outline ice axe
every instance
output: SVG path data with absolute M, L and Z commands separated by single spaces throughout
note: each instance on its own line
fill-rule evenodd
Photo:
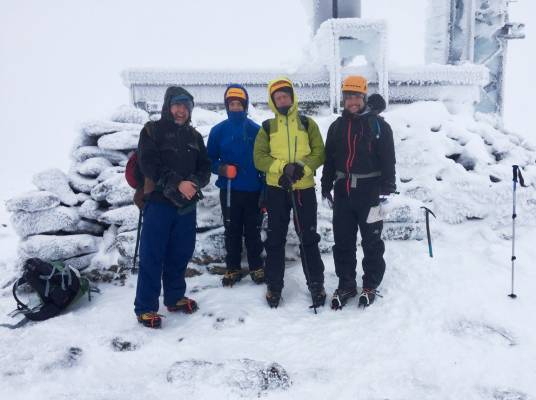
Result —
M 424 206 L 419 207 L 425 210 L 426 228 L 429 253 L 429 254 L 432 259 L 433 257 L 433 253 L 432 246 L 430 229 L 429 222 L 429 217 L 430 213 L 434 218 L 436 218 L 435 214 L 428 208 Z
M 518 297 L 514 292 L 514 263 L 516 259 L 515 252 L 515 223 L 517 215 L 516 212 L 516 194 L 518 178 L 521 186 L 526 187 L 522 174 L 518 165 L 513 165 L 513 200 L 512 223 L 512 240 L 511 273 L 511 292 L 508 296 L 514 299 Z

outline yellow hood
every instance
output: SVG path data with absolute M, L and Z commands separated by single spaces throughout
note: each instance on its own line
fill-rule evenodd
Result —
M 272 95 L 271 95 L 273 91 L 276 86 L 290 86 L 293 91 L 293 104 L 289 110 L 288 115 L 290 115 L 297 112 L 298 108 L 298 101 L 296 92 L 292 83 L 289 78 L 285 77 L 279 77 L 270 81 L 268 85 L 268 102 L 270 109 L 275 113 L 276 117 L 282 115 L 277 109 L 272 99 Z

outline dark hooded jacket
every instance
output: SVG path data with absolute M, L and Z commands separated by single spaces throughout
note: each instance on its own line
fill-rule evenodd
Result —
M 368 110 L 361 114 L 352 114 L 344 110 L 342 116 L 333 122 L 328 131 L 325 148 L 326 156 L 321 180 L 323 193 L 331 191 L 335 182 L 341 182 L 341 188 L 349 194 L 350 186 L 349 174 L 358 174 L 363 175 L 375 173 L 380 173 L 377 177 L 361 179 L 358 186 L 358 191 L 364 191 L 376 196 L 384 186 L 395 186 L 395 154 L 392 129 L 389 124 L 381 117 L 376 115 Z M 339 178 L 344 174 L 344 178 Z
M 196 129 L 191 126 L 191 115 L 185 124 L 181 126 L 175 123 L 170 111 L 170 103 L 172 96 L 185 95 L 189 97 L 193 104 L 193 96 L 187 91 L 180 87 L 169 87 L 166 91 L 160 120 L 148 122 L 141 131 L 138 147 L 138 160 L 141 171 L 145 177 L 145 194 L 151 200 L 168 201 L 162 192 L 165 186 L 177 187 L 180 182 L 185 180 L 194 182 L 200 189 L 208 184 L 210 177 L 210 162 L 202 136 Z M 183 198 L 184 206 L 194 202 Z

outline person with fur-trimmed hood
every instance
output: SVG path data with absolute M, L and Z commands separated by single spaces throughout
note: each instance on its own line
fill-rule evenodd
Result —
M 218 176 L 216 184 L 220 189 L 220 200 L 225 229 L 226 264 L 227 270 L 222 280 L 223 286 L 231 287 L 242 279 L 241 261 L 243 237 L 245 244 L 251 279 L 259 285 L 264 282 L 264 270 L 261 255 L 263 248 L 260 232 L 262 221 L 262 216 L 259 206 L 259 198 L 264 185 L 261 174 L 255 167 L 253 161 L 253 149 L 256 137 L 259 130 L 259 125 L 247 117 L 249 102 L 248 92 L 242 85 L 232 84 L 226 88 L 224 95 L 224 102 L 227 112 L 228 118 L 213 127 L 210 132 L 207 147 L 208 154 L 212 162 L 212 172 Z
M 332 299 L 332 309 L 341 309 L 350 298 L 357 296 L 356 268 L 357 264 L 356 253 L 357 231 L 361 231 L 362 245 L 364 256 L 362 263 L 364 272 L 362 288 L 358 301 L 359 306 L 366 307 L 373 303 L 385 271 L 385 262 L 383 256 L 385 248 L 381 235 L 383 224 L 379 210 L 380 195 L 388 195 L 396 191 L 395 168 L 395 154 L 392 129 L 389 124 L 377 114 L 385 108 L 385 102 L 378 94 L 373 95 L 367 105 L 367 95 L 368 87 L 366 79 L 360 76 L 349 76 L 344 81 L 342 86 L 344 109 L 341 117 L 332 123 L 328 131 L 326 142 L 326 157 L 321 180 L 323 198 L 327 199 L 333 206 L 333 223 L 334 239 L 333 254 L 336 273 L 340 281 Z M 380 105 L 372 108 L 372 103 Z M 334 188 L 334 199 L 331 193 Z
M 324 288 L 324 267 L 320 254 L 318 245 L 320 238 L 317 232 L 317 203 L 315 190 L 314 171 L 324 163 L 324 144 L 318 127 L 315 121 L 298 113 L 298 101 L 293 85 L 288 78 L 279 78 L 270 82 L 268 86 L 269 106 L 275 115 L 272 119 L 264 121 L 256 139 L 254 150 L 254 160 L 256 168 L 265 172 L 267 185 L 265 202 L 268 214 L 268 230 L 265 244 L 267 255 L 265 269 L 265 275 L 267 286 L 266 299 L 270 307 L 278 307 L 284 283 L 285 255 L 285 246 L 291 210 L 296 207 L 298 213 L 294 217 L 294 226 L 301 239 L 300 253 L 309 291 L 315 308 L 324 305 L 326 296 Z
M 144 178 L 144 196 L 143 223 L 140 246 L 140 261 L 135 302 L 135 312 L 140 323 L 147 327 L 156 328 L 161 326 L 161 317 L 158 313 L 161 288 L 163 285 L 164 303 L 169 312 L 194 312 L 198 307 L 195 301 L 184 296 L 186 288 L 185 270 L 194 250 L 196 234 L 196 202 L 202 198 L 201 188 L 208 184 L 210 176 L 210 162 L 202 136 L 191 124 L 191 115 L 194 104 L 193 96 L 182 87 L 170 87 L 166 90 L 160 120 L 148 122 L 141 131 L 138 147 L 138 163 Z

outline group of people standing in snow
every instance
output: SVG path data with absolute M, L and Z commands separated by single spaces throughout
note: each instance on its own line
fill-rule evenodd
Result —
M 194 300 L 186 297 L 185 270 L 195 248 L 196 204 L 202 197 L 201 189 L 208 184 L 211 172 L 216 174 L 225 229 L 226 271 L 222 281 L 223 286 L 233 286 L 243 278 L 241 263 L 243 238 L 245 244 L 250 276 L 254 283 L 267 285 L 266 300 L 271 308 L 279 307 L 284 284 L 286 238 L 292 210 L 294 226 L 300 241 L 300 254 L 307 284 L 315 310 L 325 304 L 324 267 L 319 248 L 320 236 L 317 232 L 317 202 L 314 175 L 322 164 L 321 193 L 333 209 L 334 263 L 339 282 L 331 301 L 332 309 L 340 309 L 352 298 L 358 296 L 358 305 L 365 307 L 373 303 L 385 271 L 384 244 L 381 238 L 383 224 L 379 210 L 380 195 L 395 193 L 395 156 L 392 131 L 388 123 L 378 115 L 383 107 L 370 105 L 366 78 L 350 75 L 343 81 L 342 90 L 344 111 L 329 127 L 325 145 L 317 123 L 312 118 L 299 114 L 297 96 L 291 81 L 285 77 L 271 81 L 268 86 L 268 103 L 275 116 L 260 126 L 248 117 L 249 96 L 244 86 L 234 84 L 225 89 L 224 100 L 228 118 L 211 129 L 206 148 L 201 135 L 191 124 L 191 115 L 194 104 L 193 96 L 180 86 L 167 88 L 160 120 L 147 122 L 141 132 L 138 149 L 138 164 L 143 176 L 143 198 L 136 202 L 143 207 L 143 226 L 141 234 L 139 271 L 135 303 L 135 312 L 139 322 L 148 327 L 160 327 L 159 296 L 163 285 L 164 304 L 170 312 L 195 312 L 198 307 Z M 362 290 L 358 293 L 356 274 L 356 246 L 358 229 L 361 233 L 364 257 Z M 268 221 L 265 243 L 261 239 L 262 209 L 266 209 Z M 264 248 L 266 259 L 260 257 Z

